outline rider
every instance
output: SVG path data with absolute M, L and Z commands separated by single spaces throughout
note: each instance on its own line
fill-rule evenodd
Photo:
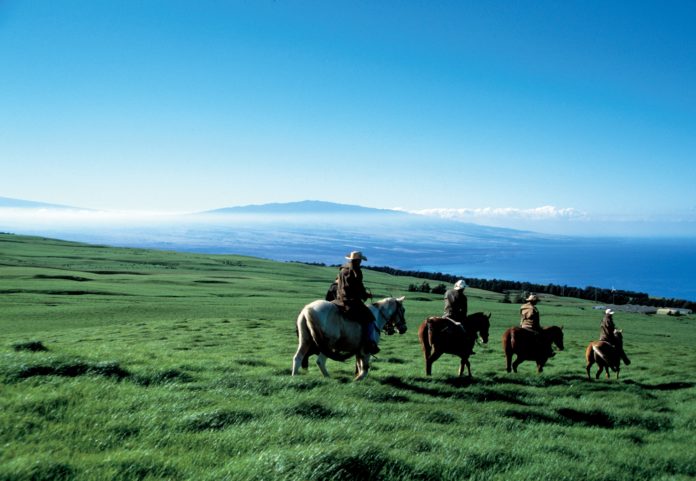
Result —
M 614 311 L 609 308 L 607 308 L 603 319 L 600 325 L 600 341 L 605 341 L 613 345 L 616 343 L 616 338 L 614 332 L 616 328 L 614 323 L 613 318 Z
M 467 286 L 464 280 L 458 280 L 452 289 L 447 290 L 444 297 L 444 313 L 443 317 L 449 319 L 459 326 L 465 332 L 463 324 L 467 317 L 468 301 L 464 291 Z M 475 354 L 472 349 L 470 355 Z
M 444 297 L 444 316 L 458 323 L 462 323 L 466 320 L 467 316 L 468 301 L 464 291 L 467 286 L 464 280 L 458 280 L 452 289 L 447 290 Z
M 619 342 L 615 333 L 616 327 L 613 320 L 614 311 L 609 308 L 607 308 L 603 319 L 600 325 L 600 341 L 604 341 L 610 344 L 615 348 L 620 350 L 620 354 L 626 365 L 630 365 L 630 361 L 623 350 L 623 341 Z
M 349 261 L 340 268 L 337 280 L 337 298 L 332 302 L 338 306 L 346 317 L 360 323 L 362 327 L 362 342 L 369 354 L 375 354 L 379 352 L 379 348 L 377 344 L 377 331 L 374 324 L 375 318 L 371 311 L 363 302 L 373 295 L 368 293 L 363 283 L 363 275 L 361 269 L 361 261 L 368 259 L 359 251 L 354 251 L 344 257 Z
M 535 333 L 538 344 L 545 346 L 548 350 L 547 356 L 552 358 L 555 354 L 550 344 L 545 343 L 542 334 L 543 330 L 540 325 L 540 317 L 539 312 L 536 306 L 539 300 L 538 296 L 535 294 L 530 294 L 525 300 L 527 302 L 520 307 L 520 313 L 521 317 L 520 324 L 521 327 Z

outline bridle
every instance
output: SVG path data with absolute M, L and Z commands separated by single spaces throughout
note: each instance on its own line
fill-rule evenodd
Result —
M 383 312 L 381 306 L 377 309 L 380 316 L 386 320 L 385 324 L 382 329 L 388 334 L 386 335 L 391 335 L 395 333 L 397 329 L 397 326 L 405 324 L 405 310 L 403 306 L 396 300 L 396 312 L 392 316 L 388 318 Z

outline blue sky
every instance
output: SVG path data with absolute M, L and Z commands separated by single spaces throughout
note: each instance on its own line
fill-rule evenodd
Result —
M 647 234 L 656 231 L 696 235 L 696 28 L 696 2 L 507 1 L 479 2 L 174 1 L 0 1 L 0 196 L 110 210 L 193 211 L 238 205 L 311 199 L 447 215 L 469 221 L 518 227 L 548 220 L 548 230 Z

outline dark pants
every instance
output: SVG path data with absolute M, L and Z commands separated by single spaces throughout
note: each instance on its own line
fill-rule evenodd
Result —
M 348 319 L 352 321 L 357 322 L 363 326 L 369 325 L 370 323 L 376 321 L 371 310 L 366 305 L 361 302 L 352 302 L 342 303 L 338 301 L 331 301 L 338 306 L 342 314 Z

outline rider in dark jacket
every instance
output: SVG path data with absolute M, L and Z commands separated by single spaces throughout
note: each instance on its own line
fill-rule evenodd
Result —
M 363 274 L 360 266 L 362 260 L 368 260 L 358 251 L 353 251 L 345 258 L 349 261 L 340 268 L 337 280 L 337 298 L 332 302 L 338 306 L 347 318 L 360 323 L 363 329 L 363 344 L 367 347 L 367 351 L 372 354 L 376 354 L 379 350 L 376 340 L 376 335 L 374 325 L 375 318 L 370 310 L 363 302 L 373 296 L 367 292 L 363 283 Z
M 455 284 L 453 289 L 446 290 L 445 299 L 444 316 L 456 322 L 463 323 L 467 317 L 468 301 L 464 291 L 467 286 L 464 280 L 458 280 Z

